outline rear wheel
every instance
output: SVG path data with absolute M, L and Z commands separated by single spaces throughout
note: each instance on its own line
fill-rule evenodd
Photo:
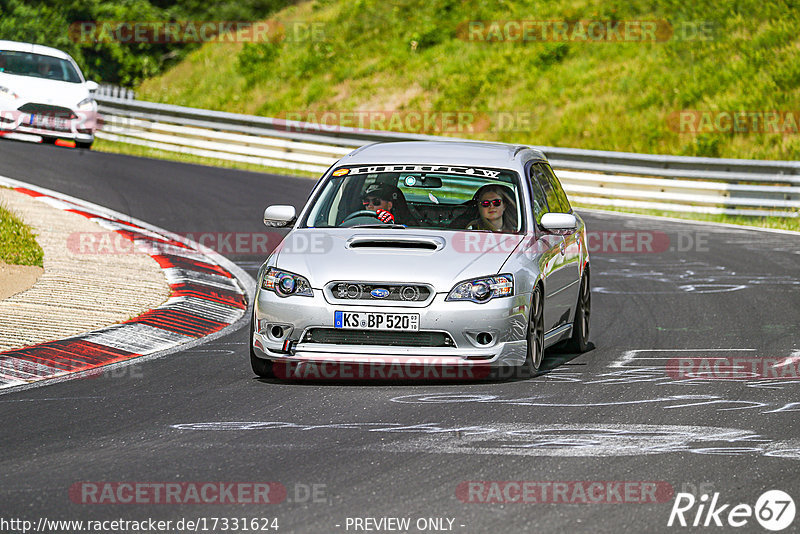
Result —
M 531 301 L 531 309 L 527 333 L 527 351 L 525 363 L 519 369 L 519 378 L 529 378 L 535 375 L 538 371 L 543 361 L 544 349 L 544 331 L 543 300 L 541 287 L 537 286 L 533 293 Z
M 90 149 L 93 143 L 93 141 L 76 141 L 76 147 L 82 149 L 86 149 L 86 150 Z
M 566 347 L 569 351 L 582 353 L 588 351 L 588 343 L 590 331 L 591 299 L 591 291 L 589 271 L 587 267 L 584 273 L 581 283 L 573 325 L 573 331 L 572 336 Z
M 255 354 L 255 350 L 253 347 L 253 339 L 255 320 L 254 316 L 252 317 L 249 332 L 249 340 L 251 368 L 256 375 L 262 378 L 274 378 L 273 364 L 272 360 L 260 358 Z

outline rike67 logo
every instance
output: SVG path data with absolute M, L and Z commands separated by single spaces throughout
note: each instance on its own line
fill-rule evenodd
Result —
M 753 517 L 765 529 L 772 531 L 780 531 L 785 529 L 793 523 L 796 511 L 794 502 L 791 496 L 780 490 L 769 490 L 762 494 L 757 500 L 754 506 L 744 503 L 733 505 L 719 502 L 720 493 L 716 492 L 711 496 L 704 494 L 697 498 L 691 493 L 677 493 L 668 521 L 667 526 L 696 527 L 741 527 L 751 524 Z

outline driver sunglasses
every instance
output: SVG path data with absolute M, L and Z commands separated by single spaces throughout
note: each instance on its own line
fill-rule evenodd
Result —
M 490 206 L 491 205 L 495 206 L 496 207 L 500 206 L 503 202 L 501 198 L 495 198 L 497 199 L 490 200 L 486 200 L 479 202 L 480 206 L 485 208 Z
M 362 203 L 365 206 L 373 205 L 375 206 L 379 206 L 385 201 L 381 199 L 376 197 L 370 197 L 363 200 Z

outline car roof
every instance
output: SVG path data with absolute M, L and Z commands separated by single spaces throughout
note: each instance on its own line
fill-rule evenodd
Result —
M 520 164 L 533 159 L 547 161 L 545 156 L 541 151 L 522 145 L 473 141 L 402 141 L 370 144 L 355 150 L 339 161 L 339 165 L 377 164 L 426 164 L 441 165 L 445 164 L 508 168 L 518 168 Z
M 72 59 L 66 52 L 50 47 L 36 44 L 4 40 L 0 40 L 0 50 L 11 51 L 18 51 L 27 52 L 64 59 Z

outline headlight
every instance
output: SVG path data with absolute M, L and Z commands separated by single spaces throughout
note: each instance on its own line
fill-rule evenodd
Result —
M 0 86 L 0 96 L 2 96 L 14 100 L 19 98 L 19 96 L 10 89 L 9 88 L 4 86 Z
M 82 111 L 92 111 L 96 110 L 97 106 L 96 101 L 90 97 L 88 97 L 77 104 L 77 108 Z
M 311 287 L 307 279 L 296 274 L 270 267 L 265 272 L 261 284 L 261 288 L 265 290 L 271 291 L 282 297 L 286 297 L 291 295 L 306 296 L 314 296 Z
M 499 275 L 477 278 L 460 282 L 456 284 L 447 296 L 446 301 L 470 301 L 480 303 L 486 302 L 494 298 L 512 296 L 514 292 L 513 276 L 510 274 L 501 274 Z

